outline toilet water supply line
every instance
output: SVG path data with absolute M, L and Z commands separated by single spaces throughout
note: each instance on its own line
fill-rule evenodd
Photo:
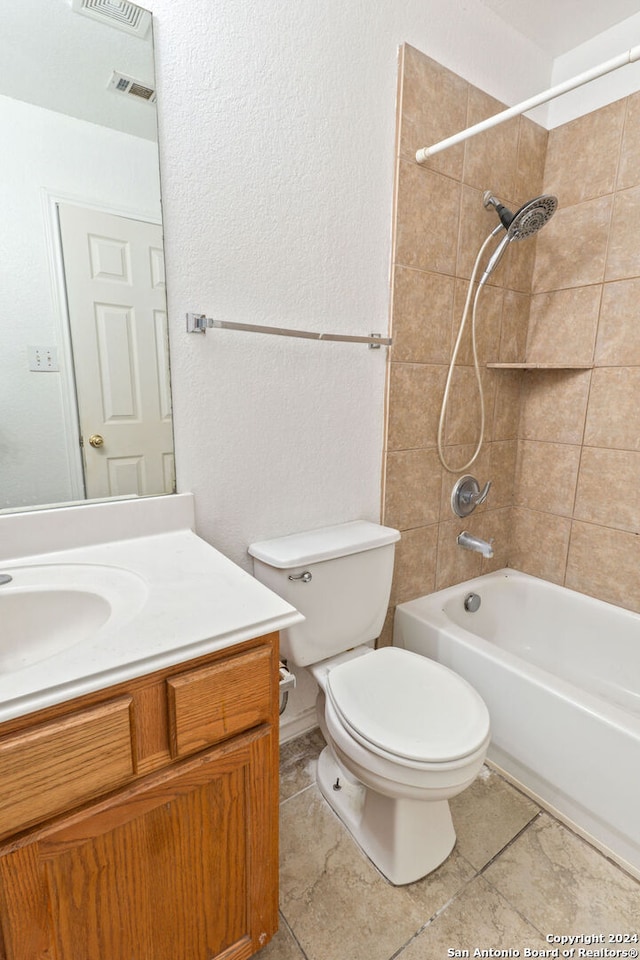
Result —
M 280 699 L 279 714 L 282 715 L 287 707 L 290 690 L 295 688 L 296 684 L 296 680 L 295 676 L 289 669 L 286 660 L 280 660 L 279 665 L 279 685 Z

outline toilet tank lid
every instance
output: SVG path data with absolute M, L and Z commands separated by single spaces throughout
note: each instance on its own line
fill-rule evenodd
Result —
M 273 567 L 284 569 L 293 568 L 303 565 L 332 559 L 372 549 L 393 543 L 400 539 L 400 532 L 392 528 L 383 526 L 369 521 L 358 520 L 254 543 L 249 546 L 248 551 L 251 556 Z

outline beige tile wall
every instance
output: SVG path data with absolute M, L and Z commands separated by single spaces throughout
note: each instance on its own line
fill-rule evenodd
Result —
M 522 116 L 436 156 L 424 166 L 414 164 L 415 151 L 502 109 L 502 105 L 407 44 L 401 50 L 392 303 L 393 347 L 390 354 L 388 427 L 383 520 L 401 530 L 391 606 L 506 564 L 635 610 L 640 608 L 640 312 L 640 92 L 548 133 Z M 542 191 L 559 196 L 559 211 L 535 240 L 512 244 L 480 299 L 478 349 L 483 368 L 487 443 L 470 471 L 482 482 L 493 480 L 489 500 L 465 522 L 453 517 L 448 498 L 458 475 L 443 470 L 436 451 L 436 432 L 447 369 L 476 252 L 497 221 L 482 205 L 482 191 L 489 188 L 512 210 Z M 449 461 L 463 465 L 473 449 L 479 427 L 468 331 L 459 355 L 445 437 Z M 593 369 L 525 372 L 487 370 L 486 361 L 514 362 L 525 359 L 540 363 L 594 364 Z M 489 562 L 456 546 L 456 535 L 464 527 L 484 538 L 494 537 L 495 559 Z M 391 640 L 391 614 L 382 641 Z
M 544 181 L 544 191 L 558 194 L 559 212 L 538 237 L 526 358 L 542 362 L 593 362 L 594 369 L 572 373 L 528 373 L 524 375 L 511 559 L 512 565 L 633 610 L 640 610 L 640 488 L 640 163 L 640 93 L 550 131 Z
M 498 222 L 496 214 L 483 208 L 482 193 L 488 188 L 513 209 L 541 190 L 547 132 L 522 117 L 439 155 L 423 167 L 415 164 L 415 151 L 502 109 L 498 102 L 408 45 L 401 50 L 392 304 L 393 346 L 390 359 L 388 428 L 383 522 L 401 529 L 393 590 L 392 605 L 504 565 L 508 560 L 517 453 L 521 374 L 486 370 L 486 361 L 515 361 L 524 359 L 536 242 L 513 244 L 483 293 L 478 310 L 478 346 L 485 397 L 486 443 L 471 471 L 482 484 L 491 477 L 493 485 L 489 501 L 464 522 L 454 517 L 450 507 L 450 491 L 461 473 L 448 473 L 440 464 L 436 448 L 437 429 L 447 369 L 477 251 Z M 479 423 L 469 330 L 460 350 L 445 433 L 446 452 L 451 463 L 462 465 L 469 459 L 477 440 Z M 490 562 L 457 546 L 455 537 L 465 527 L 482 538 L 494 537 L 495 558 Z M 390 620 L 382 641 L 390 639 Z

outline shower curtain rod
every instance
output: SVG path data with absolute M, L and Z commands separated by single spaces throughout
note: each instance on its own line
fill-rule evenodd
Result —
M 530 110 L 576 88 L 628 64 L 640 60 L 640 44 L 626 51 L 626 52 L 528 99 L 431 146 L 419 149 L 416 153 L 416 163 L 423 164 L 431 156 L 454 145 Z

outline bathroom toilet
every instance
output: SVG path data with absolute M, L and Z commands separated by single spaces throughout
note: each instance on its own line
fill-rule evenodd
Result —
M 393 647 L 373 649 L 387 612 L 398 531 L 365 521 L 352 522 L 252 544 L 249 551 L 253 558 L 255 576 L 299 610 L 307 619 L 281 633 L 281 656 L 295 665 L 308 667 L 319 687 L 317 706 L 319 724 L 328 743 L 318 761 L 318 782 L 321 792 L 370 859 L 393 884 L 406 884 L 426 875 L 448 858 L 456 838 L 447 801 L 470 785 L 482 767 L 490 738 L 488 710 L 477 692 L 453 671 L 421 655 Z

